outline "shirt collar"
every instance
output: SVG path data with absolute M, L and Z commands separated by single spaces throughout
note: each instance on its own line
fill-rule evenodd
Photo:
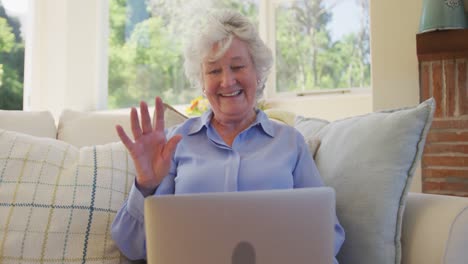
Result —
M 272 124 L 273 121 L 269 120 L 268 116 L 262 111 L 258 109 L 256 110 L 257 114 L 255 122 L 251 124 L 252 125 L 248 128 L 259 125 L 266 134 L 272 137 L 274 137 L 274 130 Z M 209 128 L 211 125 L 211 120 L 213 113 L 211 109 L 210 109 L 205 112 L 199 117 L 195 120 L 194 124 L 190 130 L 188 134 L 189 135 L 195 134 L 199 132 L 203 129 L 203 127 Z

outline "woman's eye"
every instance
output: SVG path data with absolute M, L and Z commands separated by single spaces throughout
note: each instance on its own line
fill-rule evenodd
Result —
M 216 69 L 208 71 L 208 74 L 217 74 L 221 72 L 221 70 L 219 69 Z
M 245 67 L 246 66 L 240 65 L 238 66 L 234 66 L 233 65 L 232 70 L 239 70 Z

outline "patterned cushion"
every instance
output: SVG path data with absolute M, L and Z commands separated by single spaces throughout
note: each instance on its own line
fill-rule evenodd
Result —
M 86 262 L 115 263 L 128 262 L 117 249 L 110 235 L 110 226 L 116 213 L 126 197 L 135 175 L 133 164 L 122 143 L 112 143 L 100 146 L 77 148 L 69 144 L 56 140 L 36 137 L 0 129 L 0 263 L 82 263 Z

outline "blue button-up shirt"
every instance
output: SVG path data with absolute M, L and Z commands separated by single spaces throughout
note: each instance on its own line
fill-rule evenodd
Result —
M 200 117 L 189 119 L 182 124 L 171 129 L 167 134 L 167 138 L 180 133 L 183 137 L 176 148 L 169 174 L 165 177 L 156 190 L 155 195 L 168 194 L 180 194 L 214 192 L 226 192 L 255 190 L 286 189 L 324 186 L 321 178 L 303 137 L 295 128 L 270 120 L 263 111 L 257 110 L 257 117 L 255 122 L 237 136 L 233 142 L 231 147 L 224 142 L 210 122 L 213 113 L 209 110 Z M 131 259 L 146 259 L 145 237 L 143 212 L 144 204 L 144 198 L 133 183 L 128 198 L 116 216 L 112 226 L 112 237 L 124 254 Z M 339 250 L 344 240 L 344 231 L 336 218 L 335 229 L 335 256 Z

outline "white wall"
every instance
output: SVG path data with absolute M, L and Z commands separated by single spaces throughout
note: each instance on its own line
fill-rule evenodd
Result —
M 377 110 L 415 105 L 419 103 L 419 79 L 418 64 L 416 50 L 416 36 L 419 26 L 419 22 L 422 6 L 422 0 L 399 0 L 385 1 L 371 0 L 371 15 L 370 19 L 371 25 L 371 47 L 372 65 L 371 69 L 373 93 L 373 110 Z M 422 186 L 420 165 L 418 166 L 411 187 L 411 191 L 416 192 L 421 192 Z
M 370 19 L 371 23 L 371 47 L 372 65 L 371 69 L 373 93 L 373 110 L 392 108 L 415 105 L 419 102 L 419 78 L 417 57 L 416 50 L 416 34 L 418 33 L 419 21 L 422 4 L 422 0 L 413 0 L 409 1 L 401 0 L 383 1 L 371 0 L 371 15 Z

